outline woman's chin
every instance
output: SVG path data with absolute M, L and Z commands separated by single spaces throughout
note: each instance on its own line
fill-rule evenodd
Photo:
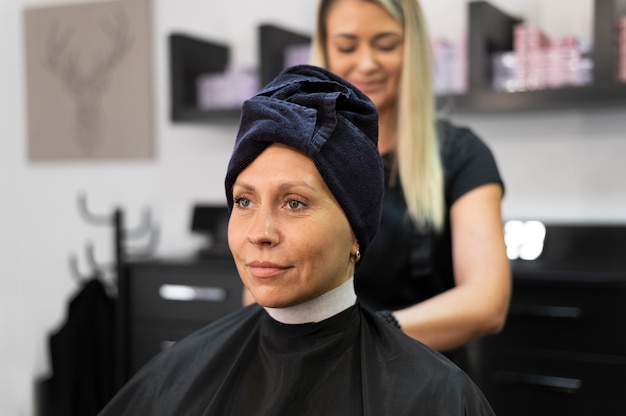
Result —
M 275 292 L 270 290 L 261 290 L 256 292 L 252 292 L 254 298 L 258 304 L 264 307 L 273 308 L 284 308 L 290 306 L 294 304 L 293 300 Z

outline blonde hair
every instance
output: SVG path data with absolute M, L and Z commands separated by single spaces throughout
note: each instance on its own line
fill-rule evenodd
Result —
M 404 45 L 403 68 L 397 101 L 396 112 L 398 130 L 397 147 L 394 158 L 394 173 L 398 175 L 410 217 L 417 226 L 424 227 L 433 226 L 435 230 L 442 230 L 445 219 L 444 180 L 435 122 L 436 117 L 434 97 L 432 87 L 431 49 L 426 23 L 418 0 L 361 0 L 377 4 L 382 7 L 404 26 Z M 328 66 L 327 58 L 326 19 L 330 6 L 339 0 L 321 0 L 318 9 L 316 28 L 312 46 L 312 64 L 324 67 Z

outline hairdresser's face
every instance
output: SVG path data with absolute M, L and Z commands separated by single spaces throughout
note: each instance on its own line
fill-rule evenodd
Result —
M 326 47 L 328 63 L 328 69 L 352 83 L 366 94 L 376 105 L 380 113 L 393 109 L 398 95 L 403 59 L 403 27 L 379 5 L 361 0 L 339 0 L 330 6 L 327 17 L 327 42 Z
M 268 307 L 288 307 L 313 299 L 345 282 L 353 275 L 354 267 L 349 254 L 356 252 L 357 244 L 346 216 L 310 158 L 292 148 L 274 143 L 258 156 L 237 178 L 233 188 L 234 207 L 229 221 L 228 240 L 239 273 L 245 285 L 259 304 Z

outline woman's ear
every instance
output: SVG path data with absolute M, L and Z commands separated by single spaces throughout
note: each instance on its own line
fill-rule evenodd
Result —
M 355 265 L 359 261 L 361 257 L 361 253 L 360 253 L 358 241 L 355 238 L 353 244 L 350 254 L 350 258 L 351 260 Z

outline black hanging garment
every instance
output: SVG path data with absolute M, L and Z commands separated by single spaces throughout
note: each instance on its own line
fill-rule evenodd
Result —
M 107 293 L 100 279 L 92 278 L 84 284 L 80 291 L 70 302 L 66 322 L 59 331 L 51 335 L 49 341 L 52 375 L 45 383 L 47 402 L 40 404 L 40 416 L 87 416 L 96 415 L 115 393 L 115 341 L 115 302 Z

